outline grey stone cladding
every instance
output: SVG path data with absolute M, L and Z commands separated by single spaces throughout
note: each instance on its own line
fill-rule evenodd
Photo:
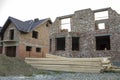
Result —
M 59 17 L 57 17 L 52 26 L 50 32 L 50 37 L 51 41 L 50 48 L 51 49 L 50 52 L 51 54 L 63 56 L 68 57 L 76 57 L 80 58 L 87 57 L 112 57 L 111 61 L 120 61 L 120 15 L 114 10 L 109 7 L 109 8 L 98 9 L 98 10 L 85 9 L 73 12 L 75 13 L 73 14 L 67 15 Z M 68 30 L 62 30 L 61 27 L 61 20 L 66 18 L 70 18 L 71 31 L 69 33 Z M 65 50 L 58 50 L 56 49 L 57 45 L 56 38 L 60 38 L 63 37 L 65 38 Z M 79 37 L 79 50 L 72 50 L 72 37 Z M 95 14 L 101 12 L 103 12 L 106 11 L 108 12 L 108 18 L 104 19 L 95 20 Z M 107 37 L 105 36 L 109 36 L 110 41 L 109 42 L 111 43 L 105 42 L 105 41 L 100 39 L 99 42 L 96 42 L 96 37 L 101 37 L 99 36 L 103 36 L 105 40 L 107 41 Z M 105 29 L 98 29 L 98 25 L 101 23 L 104 23 L 105 27 Z M 99 48 L 102 44 L 105 49 L 103 49 L 97 50 L 97 43 Z M 106 49 L 105 46 L 105 45 L 109 45 L 110 49 Z

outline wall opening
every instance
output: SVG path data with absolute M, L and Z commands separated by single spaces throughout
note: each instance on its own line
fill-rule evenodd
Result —
M 9 47 L 5 47 L 5 52 L 6 56 L 12 57 L 16 57 L 16 46 L 11 46 Z
M 30 46 L 26 46 L 26 50 L 29 54 L 29 57 L 31 57 L 31 55 L 32 47 Z
M 0 46 L 0 54 L 2 54 L 2 52 L 3 46 Z
M 95 15 L 95 20 L 108 19 L 109 18 L 108 13 L 108 11 L 103 11 L 99 12 L 96 12 Z
M 72 37 L 72 50 L 75 51 L 79 51 L 79 37 Z
M 106 23 L 98 23 L 96 26 L 96 30 L 101 30 L 106 29 L 105 24 Z
M 41 48 L 37 47 L 36 50 L 36 52 L 41 52 Z
M 110 36 L 96 36 L 96 50 L 110 50 Z
M 32 47 L 30 46 L 26 46 L 26 51 L 31 51 L 32 49 Z
M 56 50 L 65 50 L 65 37 L 61 38 L 56 38 Z
M 33 38 L 37 39 L 38 37 L 38 32 L 37 31 L 33 31 L 32 34 L 32 38 Z
M 61 19 L 61 29 L 64 30 L 68 30 L 70 32 L 71 31 L 70 18 L 64 18 L 66 19 Z
M 12 40 L 14 39 L 14 29 L 12 29 L 10 30 L 9 39 Z
M 49 50 L 51 53 L 52 49 L 52 39 L 50 39 L 50 42 L 49 47 L 50 45 Z

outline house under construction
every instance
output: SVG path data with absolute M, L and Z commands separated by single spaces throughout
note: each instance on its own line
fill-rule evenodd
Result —
M 67 15 L 65 16 L 57 17 L 53 24 L 51 28 L 50 37 L 50 53 L 56 55 L 58 55 L 66 57 L 102 57 L 108 56 L 112 57 L 112 60 L 115 61 L 120 61 L 120 15 L 114 10 L 110 8 L 102 8 L 104 9 L 93 10 L 89 9 L 85 9 L 73 12 L 75 13 L 73 14 Z M 66 29 L 66 27 L 68 28 L 70 29 Z
M 3 27 L 1 28 L 0 29 L 0 39 L 1 37 L 0 44 L 0 54 L 5 54 L 7 56 L 11 57 L 15 57 L 23 59 L 27 57 L 45 57 L 45 54 L 49 52 L 49 31 L 52 24 L 51 19 L 49 18 L 44 19 L 40 19 L 40 20 L 37 18 L 33 20 L 22 21 L 12 17 L 8 17 L 8 18 Z

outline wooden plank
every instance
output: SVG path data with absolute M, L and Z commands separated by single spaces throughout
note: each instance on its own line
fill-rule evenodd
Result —
M 48 58 L 42 58 L 40 59 L 27 59 L 24 61 L 76 61 L 74 62 L 79 61 L 77 62 L 82 61 L 86 62 L 85 61 L 89 62 L 94 61 L 92 62 L 96 61 L 94 62 L 98 61 L 98 62 L 102 60 L 98 59 L 89 59 L 91 60 L 87 59 L 77 59 L 73 58 L 73 59 L 68 58 L 60 59 Z
M 110 71 L 119 72 L 120 72 L 120 68 L 116 69 L 112 68 L 114 69 L 110 69 Z
M 30 64 L 34 67 L 39 69 L 48 70 L 62 71 L 77 72 L 90 72 L 94 73 L 96 72 L 98 73 L 104 70 L 109 68 L 111 66 L 110 63 L 109 57 L 105 57 L 93 58 L 57 58 L 55 57 L 57 56 L 53 56 L 56 58 L 27 58 L 24 60 L 29 64 Z
M 46 67 L 48 68 L 44 67 L 37 67 L 38 69 L 45 70 L 50 70 L 57 71 L 61 71 L 74 72 L 81 72 L 94 73 L 99 73 L 103 70 L 99 69 L 89 69 L 81 68 L 83 69 L 79 68 L 71 68 L 63 67 L 65 68 L 61 67 L 63 68 L 59 67 Z
M 94 58 L 24 58 L 27 60 L 39 60 L 44 59 L 42 60 L 50 59 L 48 60 L 52 59 L 61 60 L 63 59 L 66 60 L 64 59 L 69 60 L 100 60 L 104 62 L 105 61 L 109 59 L 111 57 L 96 57 Z
M 73 68 L 86 69 L 103 69 L 103 67 L 98 66 L 100 67 L 93 66 L 95 67 L 91 66 L 85 66 L 73 65 L 32 65 L 35 67 L 39 67 L 42 68 L 40 67 L 49 68 L 50 67 L 55 68 L 59 68 L 57 67 L 62 68 L 70 68 L 68 69 Z
M 54 59 L 56 58 L 37 58 L 39 59 L 35 58 L 31 59 L 33 58 L 26 58 L 27 61 L 38 61 L 36 60 L 40 61 L 39 60 L 49 61 L 47 60 L 52 61 L 89 61 L 87 62 L 92 61 L 101 61 L 101 59 L 97 58 L 92 58 L 94 59 L 90 58 L 64 58 L 60 59 L 62 58 L 56 59 L 58 58 Z
M 45 64 L 52 65 L 56 64 L 56 65 L 60 64 L 58 65 L 77 65 L 90 66 L 101 66 L 101 62 L 88 62 L 84 61 L 86 62 L 81 61 L 83 62 L 79 62 L 67 61 L 56 61 L 58 62 L 54 61 L 27 61 L 27 63 L 35 65 L 35 64 L 39 64 L 44 65 Z

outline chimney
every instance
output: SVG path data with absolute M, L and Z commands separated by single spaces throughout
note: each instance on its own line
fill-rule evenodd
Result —
M 34 22 L 38 22 L 39 20 L 39 18 L 35 18 L 34 21 Z

